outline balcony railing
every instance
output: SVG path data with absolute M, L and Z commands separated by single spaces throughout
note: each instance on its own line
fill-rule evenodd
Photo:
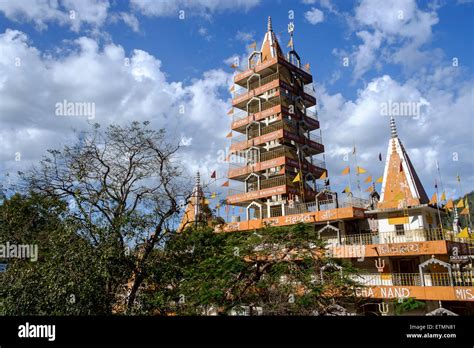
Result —
M 426 273 L 422 275 L 419 273 L 382 273 L 360 274 L 351 276 L 352 279 L 362 285 L 367 286 L 473 286 L 474 282 L 474 274 L 471 270 L 466 272 L 452 272 L 452 276 L 448 273 Z
M 448 240 L 462 242 L 472 244 L 472 242 L 466 239 L 457 238 L 444 232 L 439 228 L 434 229 L 421 229 L 405 230 L 402 232 L 383 232 L 364 234 L 358 234 L 342 236 L 338 239 L 337 236 L 323 236 L 322 239 L 326 241 L 328 245 L 333 246 L 356 245 L 381 244 L 394 243 L 420 242 L 442 240 Z
M 314 201 L 303 203 L 294 202 L 292 203 L 288 202 L 276 205 L 274 204 L 270 206 L 270 215 L 268 212 L 268 208 L 266 204 L 262 204 L 262 213 L 260 217 L 260 211 L 256 209 L 252 211 L 253 215 L 248 218 L 253 219 L 261 219 L 285 216 L 295 215 L 332 209 L 335 209 L 337 205 L 339 208 L 346 207 L 353 207 L 364 208 L 368 202 L 367 200 L 354 197 L 351 200 L 339 198 L 337 204 L 336 204 L 335 200 L 327 201 L 319 201 L 319 205 Z M 235 220 L 242 221 L 247 219 L 245 208 L 239 208 L 239 214 L 232 214 L 232 218 L 229 220 Z M 244 192 L 244 188 L 242 185 L 242 189 L 238 190 L 233 189 L 229 190 L 229 195 L 236 194 Z M 319 191 L 323 188 L 318 185 L 317 189 Z
M 309 95 L 313 97 L 317 97 L 316 96 L 314 89 L 313 84 L 309 84 L 304 86 L 304 92 Z

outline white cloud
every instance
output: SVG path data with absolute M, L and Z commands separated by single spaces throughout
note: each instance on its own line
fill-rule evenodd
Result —
M 305 19 L 312 24 L 315 25 L 324 21 L 324 13 L 320 10 L 316 8 L 311 8 L 311 10 L 306 12 L 305 13 Z
M 351 55 L 355 59 L 354 78 L 359 79 L 369 70 L 372 63 L 377 60 L 380 67 L 381 61 L 399 64 L 408 72 L 414 71 L 424 64 L 430 53 L 423 51 L 423 46 L 431 40 L 432 34 L 432 27 L 438 23 L 438 19 L 435 6 L 426 12 L 418 8 L 415 0 L 362 0 L 356 8 L 354 17 L 347 18 L 350 25 L 362 42 Z
M 238 30 L 236 34 L 236 39 L 243 42 L 248 42 L 254 39 L 254 33 L 252 32 L 247 32 Z
M 225 138 L 229 125 L 227 91 L 233 76 L 221 70 L 211 70 L 187 84 L 169 81 L 162 69 L 161 61 L 144 50 L 135 50 L 127 57 L 122 47 L 111 43 L 101 46 L 92 38 L 82 37 L 73 42 L 73 49 L 59 57 L 49 56 L 32 46 L 25 34 L 15 30 L 7 30 L 0 37 L 0 114 L 2 145 L 0 149 L 0 161 L 5 165 L 1 170 L 13 173 L 37 161 L 45 152 L 47 148 L 57 148 L 75 139 L 72 129 L 82 130 L 90 128 L 88 124 L 97 122 L 105 126 L 111 123 L 124 123 L 133 120 L 149 120 L 154 128 L 166 128 L 172 139 L 186 145 L 181 152 L 182 162 L 193 170 L 215 168 L 219 150 L 224 150 L 228 145 Z M 55 115 L 55 104 L 64 101 L 94 103 L 96 111 L 95 119 L 91 120 L 81 116 L 63 117 Z M 21 152 L 21 162 L 14 162 L 15 152 Z M 225 164 L 218 164 L 222 174 Z M 18 57 L 21 66 L 15 66 Z
M 184 11 L 184 16 L 209 16 L 209 14 L 230 10 L 248 10 L 254 7 L 260 3 L 260 0 L 191 0 L 162 0 L 158 1 L 152 0 L 130 0 L 131 4 L 133 8 L 145 15 L 158 17 L 165 16 L 174 16 L 178 17 L 180 11 Z
M 323 86 L 316 89 L 320 103 L 320 120 L 323 131 L 323 137 L 326 148 L 326 158 L 332 183 L 341 186 L 347 185 L 346 179 L 338 174 L 347 164 L 343 159 L 344 155 L 351 151 L 355 141 L 358 151 L 358 164 L 367 170 L 372 176 L 379 177 L 383 171 L 383 164 L 377 160 L 378 154 L 381 152 L 384 160 L 390 134 L 389 117 L 381 115 L 381 104 L 389 102 L 419 102 L 425 105 L 421 107 L 421 115 L 417 117 L 403 116 L 395 117 L 399 136 L 405 146 L 428 193 L 433 192 L 433 185 L 436 174 L 436 161 L 439 161 L 443 177 L 443 182 L 450 192 L 454 192 L 457 188 L 455 179 L 458 172 L 463 178 L 464 190 L 473 190 L 474 176 L 472 170 L 474 163 L 471 154 L 474 145 L 472 135 L 473 119 L 469 113 L 474 107 L 474 98 L 473 81 L 462 79 L 463 72 L 451 67 L 439 67 L 433 76 L 428 74 L 424 79 L 413 78 L 401 84 L 388 75 L 375 78 L 364 88 L 359 90 L 355 100 L 345 99 L 340 93 L 330 95 Z M 448 82 L 444 79 L 451 74 Z
M 79 31 L 84 24 L 99 27 L 105 23 L 110 5 L 108 0 L 83 0 L 79 1 L 69 0 L 50 1 L 34 0 L 29 1 L 0 1 L 0 12 L 3 12 L 5 16 L 11 20 L 22 22 L 31 22 L 40 30 L 45 30 L 50 22 L 68 26 L 74 31 Z

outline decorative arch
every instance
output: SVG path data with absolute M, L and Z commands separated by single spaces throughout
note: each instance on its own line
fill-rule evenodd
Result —
M 453 286 L 452 272 L 451 265 L 447 263 L 435 258 L 433 254 L 431 258 L 419 265 L 419 270 L 421 281 L 422 286 L 425 286 L 424 275 L 423 269 L 427 266 L 431 265 L 432 264 L 437 264 L 448 269 L 449 277 L 451 286 Z
M 250 91 L 250 85 L 251 81 L 255 78 L 258 78 L 259 84 L 260 86 L 261 80 L 261 75 L 256 73 L 251 74 L 247 80 L 247 90 Z
M 258 208 L 259 213 L 259 217 L 262 218 L 262 204 L 259 203 L 255 201 L 252 201 L 246 208 L 246 214 L 247 220 L 250 220 L 250 209 L 255 206 Z
M 321 232 L 326 231 L 324 230 L 328 230 L 335 231 L 337 234 L 337 238 L 339 242 L 340 240 L 340 229 L 336 227 L 329 224 L 329 220 L 326 225 L 324 227 L 317 231 L 318 233 L 318 238 L 321 238 Z
M 261 126 L 260 122 L 255 121 L 251 121 L 246 127 L 246 136 L 248 141 L 249 139 L 249 131 L 253 126 L 257 125 L 258 127 L 258 136 L 262 135 L 261 134 Z
M 262 150 L 258 147 L 254 146 L 252 146 L 245 151 L 246 165 L 253 164 L 257 163 L 255 162 L 260 162 L 260 154 L 261 154 L 260 150 Z M 256 151 L 256 158 L 254 158 L 253 154 L 255 153 Z
M 256 65 L 261 62 L 262 58 L 262 54 L 261 51 L 253 51 L 248 57 L 248 68 L 251 69 Z M 256 61 L 253 59 L 257 58 Z
M 294 50 L 292 50 L 287 53 L 287 58 L 291 63 L 295 65 L 299 68 L 301 68 L 301 61 L 300 57 L 296 51 Z M 295 63 L 296 61 L 296 65 Z
M 253 114 L 253 112 L 251 113 L 249 109 L 250 105 L 254 102 L 257 101 L 258 103 L 258 112 L 261 112 L 262 108 L 262 104 L 261 99 L 256 97 L 253 97 L 247 102 L 246 109 L 248 115 Z
M 250 178 L 255 177 L 257 178 L 257 185 L 256 190 L 259 190 L 260 188 L 260 176 L 258 174 L 254 173 L 250 173 L 245 179 L 244 181 L 245 183 L 245 191 L 246 193 L 249 192 L 249 187 L 248 182 Z
M 332 262 L 330 262 L 321 267 L 320 272 L 321 283 L 324 283 L 323 274 L 324 270 L 325 270 L 328 268 L 333 268 L 340 271 L 339 272 L 342 279 L 342 267 Z

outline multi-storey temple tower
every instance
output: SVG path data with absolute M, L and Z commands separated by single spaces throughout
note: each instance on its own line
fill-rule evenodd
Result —
M 286 215 L 285 209 L 291 209 L 292 204 L 314 201 L 318 191 L 316 180 L 321 177 L 325 170 L 325 162 L 314 157 L 323 154 L 324 148 L 320 136 L 313 134 L 320 127 L 316 112 L 312 109 L 316 104 L 313 86 L 313 79 L 308 66 L 303 67 L 299 56 L 293 46 L 293 37 L 290 41 L 291 49 L 285 57 L 273 29 L 269 16 L 267 31 L 260 49 L 252 52 L 247 59 L 247 69 L 234 77 L 234 93 L 232 103 L 235 110 L 232 125 L 232 131 L 241 135 L 233 137 L 230 149 L 233 160 L 228 175 L 229 179 L 242 183 L 227 198 L 228 204 L 246 208 L 246 220 L 254 218 L 259 219 Z

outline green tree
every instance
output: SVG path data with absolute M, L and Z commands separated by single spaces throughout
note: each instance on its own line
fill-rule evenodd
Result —
M 72 146 L 66 146 L 61 150 L 48 150 L 49 154 L 35 167 L 22 175 L 27 189 L 55 199 L 67 201 L 69 205 L 68 218 L 74 222 L 75 233 L 88 242 L 100 255 L 106 275 L 106 292 L 119 302 L 123 300 L 127 309 L 132 311 L 137 293 L 146 276 L 148 260 L 155 247 L 161 243 L 175 222 L 181 207 L 180 202 L 186 203 L 190 193 L 183 178 L 181 166 L 176 155 L 179 147 L 168 140 L 164 129 L 157 131 L 150 128 L 148 122 L 141 123 L 133 122 L 125 126 L 113 125 L 102 131 L 97 124 L 92 131 L 87 133 Z M 125 284 L 129 285 L 128 290 L 124 289 Z
M 358 301 L 354 294 L 354 283 L 349 276 L 357 271 L 350 266 L 327 256 L 323 244 L 312 227 L 307 225 L 298 225 L 289 227 L 269 227 L 253 232 L 217 234 L 208 229 L 191 229 L 170 239 L 160 256 L 165 262 L 158 263 L 148 284 L 151 291 L 141 293 L 142 311 L 159 314 L 172 313 L 187 315 L 200 315 L 215 312 L 225 315 L 242 309 L 251 314 L 256 313 L 261 308 L 265 315 L 295 315 L 330 314 L 339 310 L 337 305 L 344 306 Z
M 67 219 L 67 205 L 60 200 L 36 194 L 25 196 L 17 194 L 3 202 L 0 208 L 0 245 L 36 245 L 38 249 L 38 260 L 7 258 L 7 271 L 0 274 L 0 314 L 5 315 L 77 315 L 106 314 L 111 313 L 112 299 L 105 291 L 104 265 L 97 251 L 87 241 L 76 234 L 72 224 Z

